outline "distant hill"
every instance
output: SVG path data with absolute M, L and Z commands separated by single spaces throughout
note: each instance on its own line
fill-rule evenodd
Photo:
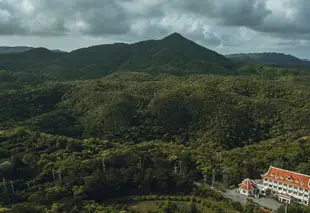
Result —
M 21 46 L 11 47 L 7 46 L 3 46 L 1 47 L 0 45 L 0 53 L 20 53 L 25 52 L 36 48 L 33 47 Z M 50 51 L 55 52 L 66 52 L 58 49 L 54 49 Z
M 80 79 L 101 77 L 114 72 L 121 71 L 133 71 L 155 73 L 167 73 L 179 75 L 197 73 L 210 73 L 214 74 L 229 73 L 234 64 L 224 56 L 197 44 L 189 40 L 176 32 L 160 40 L 151 40 L 130 44 L 118 43 L 93 46 L 76 50 L 69 53 L 57 51 L 52 51 L 42 48 L 34 48 L 28 51 L 15 54 L 4 54 L 0 55 L 0 70 L 6 70 L 16 72 L 23 72 L 27 71 L 33 73 L 39 72 L 44 76 L 59 79 Z
M 266 65 L 284 67 L 310 67 L 310 62 L 306 60 L 300 59 L 294 56 L 281 53 L 269 52 L 265 52 L 267 53 L 251 53 L 245 54 L 247 53 L 236 54 L 226 55 L 226 57 L 236 62 L 239 62 L 249 64 L 255 64 Z
M 19 53 L 28 51 L 32 49 L 32 47 L 20 46 L 13 47 L 3 46 L 4 47 L 0 47 L 0 53 Z

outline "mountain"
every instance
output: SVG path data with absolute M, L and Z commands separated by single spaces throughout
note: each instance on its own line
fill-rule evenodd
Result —
M 0 47 L 0 53 L 18 53 L 25 52 L 32 49 L 32 47 L 20 46 L 13 47 L 3 46 L 4 47 Z
M 155 73 L 167 73 L 181 75 L 187 74 L 208 73 L 214 74 L 229 73 L 234 64 L 224 56 L 197 44 L 189 40 L 176 32 L 160 40 L 151 40 L 143 41 L 132 44 L 117 43 L 93 46 L 76 50 L 69 53 L 56 51 L 52 51 L 42 48 L 34 48 L 29 51 L 23 52 L 16 54 L 0 54 L 0 70 L 6 70 L 14 72 L 25 72 L 38 73 L 55 79 L 83 79 L 101 77 L 114 72 L 121 71 L 133 71 Z
M 249 64 L 254 64 L 267 65 L 283 67 L 310 67 L 310 62 L 308 61 L 303 60 L 291 55 L 287 55 L 282 53 L 268 52 L 264 52 L 266 53 L 246 53 L 236 54 L 226 55 L 226 57 L 236 62 L 239 62 Z
M 0 54 L 3 53 L 22 53 L 36 48 L 33 47 L 19 46 L 13 47 L 0 46 Z M 55 52 L 66 52 L 58 49 L 54 49 L 50 51 Z
M 187 39 L 178 33 L 174 33 L 160 40 L 143 41 L 132 45 L 131 46 L 132 51 L 129 59 L 125 63 L 121 65 L 120 70 L 132 70 L 137 71 L 141 70 L 148 71 L 153 70 L 159 72 L 169 72 L 175 74 L 200 73 L 215 73 L 226 72 L 233 66 L 232 62 L 225 57 L 215 52 L 197 44 L 192 41 Z
M 65 53 L 66 51 L 61 50 L 57 49 L 53 49 L 50 51 L 55 52 Z

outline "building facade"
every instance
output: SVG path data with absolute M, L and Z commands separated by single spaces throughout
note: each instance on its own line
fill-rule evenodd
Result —
M 290 171 L 270 166 L 270 167 L 267 173 L 263 175 L 263 186 L 266 190 L 270 190 L 272 194 L 276 195 L 281 202 L 286 202 L 289 204 L 293 202 L 297 202 L 304 205 L 309 205 L 310 201 L 310 176 Z

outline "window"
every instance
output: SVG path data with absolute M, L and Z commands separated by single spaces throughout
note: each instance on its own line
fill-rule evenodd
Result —
M 286 179 L 286 180 L 291 181 L 293 181 L 291 177 L 292 176 L 288 176 Z

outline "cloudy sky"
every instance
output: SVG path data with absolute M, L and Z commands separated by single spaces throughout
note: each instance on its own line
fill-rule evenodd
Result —
M 90 45 L 115 42 L 134 42 L 146 39 L 158 39 L 174 32 L 178 32 L 190 39 L 200 44 L 224 54 L 243 52 L 282 52 L 310 59 L 310 0 L 0 0 L 0 46 L 12 46 L 23 45 L 36 47 L 41 46 L 53 49 L 71 50 Z

